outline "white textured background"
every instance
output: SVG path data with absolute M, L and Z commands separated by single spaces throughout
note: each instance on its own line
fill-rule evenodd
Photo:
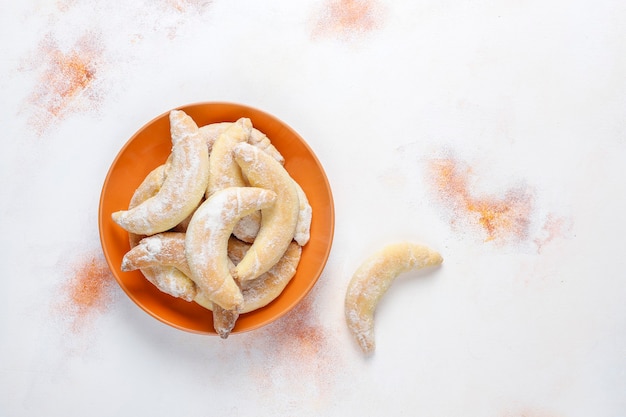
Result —
M 269 416 L 614 417 L 626 417 L 626 287 L 624 245 L 626 223 L 626 4 L 621 0 L 401 0 L 237 1 L 168 0 L 150 1 L 45 0 L 0 3 L 0 89 L 1 93 L 0 212 L 0 416 Z M 144 123 L 169 109 L 197 101 L 233 101 L 260 108 L 286 121 L 308 141 L 326 169 L 336 200 L 336 232 L 332 254 L 318 285 L 297 311 L 263 329 L 224 340 L 179 332 L 160 323 L 136 307 L 104 272 L 101 302 L 89 308 L 73 305 L 69 294 L 90 262 L 103 266 L 97 228 L 98 197 L 106 172 L 121 146 Z M 398 279 L 380 304 L 376 316 L 377 352 L 365 361 L 349 336 L 343 320 L 343 295 L 352 273 L 365 257 L 384 244 L 402 239 L 417 240 L 442 252 L 444 267 L 427 274 L 410 274 Z M 519 205 L 527 233 L 513 236 L 504 227 L 490 236 L 476 218 L 481 202 Z M 451 189 L 439 189 L 433 160 L 457 168 Z M 72 62 L 89 66 L 85 81 L 72 78 Z

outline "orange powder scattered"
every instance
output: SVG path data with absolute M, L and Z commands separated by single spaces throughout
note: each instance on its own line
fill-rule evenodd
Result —
M 247 348 L 249 352 L 263 352 L 263 357 L 272 359 L 261 364 L 253 370 L 253 377 L 258 380 L 258 386 L 264 390 L 272 390 L 276 389 L 271 382 L 274 375 L 280 375 L 280 380 L 285 380 L 293 390 L 301 390 L 312 391 L 321 401 L 331 392 L 339 361 L 338 352 L 341 350 L 334 346 L 335 341 L 331 330 L 322 325 L 316 315 L 315 308 L 318 304 L 313 293 L 308 295 L 297 307 L 281 319 L 255 334 Z M 307 384 L 301 384 L 306 377 Z
M 313 307 L 311 298 L 307 298 L 292 311 L 280 324 L 275 331 L 283 336 L 287 342 L 285 345 L 287 351 L 310 359 L 321 359 L 321 353 L 327 343 L 326 334 L 326 330 L 315 321 Z
M 195 12 L 201 13 L 211 2 L 206 0 L 166 0 L 167 5 L 180 13 Z
M 62 292 L 58 297 L 58 302 L 56 306 L 56 312 L 61 315 L 69 324 L 72 331 L 79 332 L 91 323 L 93 319 L 107 311 L 112 302 L 115 286 L 115 280 L 101 254 L 89 254 L 74 262 L 69 268 L 67 279 L 62 288 Z
M 69 113 L 93 108 L 100 98 L 95 84 L 102 58 L 102 48 L 97 38 L 92 34 L 87 34 L 82 37 L 68 50 L 62 50 L 51 36 L 45 37 L 38 49 L 35 57 L 31 58 L 33 69 L 39 72 L 39 77 L 34 90 L 29 96 L 28 101 L 35 109 L 31 122 L 40 135 L 54 122 L 65 117 Z
M 382 25 L 382 8 L 378 3 L 373 0 L 327 0 L 323 9 L 319 12 L 314 21 L 313 37 L 337 37 L 346 39 L 351 38 L 358 34 L 367 33 L 380 28 Z
M 59 11 L 63 12 L 67 12 L 73 6 L 74 6 L 77 0 L 57 0 L 56 4 Z
M 453 158 L 444 158 L 431 161 L 430 168 L 433 180 L 433 187 L 438 197 L 451 211 L 452 216 L 451 223 L 457 227 L 460 220 L 468 224 L 478 226 L 484 233 L 485 241 L 498 241 L 502 242 L 523 241 L 528 239 L 530 217 L 533 210 L 533 197 L 531 193 L 526 187 L 508 189 L 502 196 L 477 196 L 471 191 L 470 180 L 471 170 Z
M 547 217 L 543 226 L 537 237 L 533 240 L 537 247 L 539 252 L 548 244 L 557 238 L 567 235 L 571 230 L 572 225 L 570 221 L 564 217 L 558 216 L 551 212 Z

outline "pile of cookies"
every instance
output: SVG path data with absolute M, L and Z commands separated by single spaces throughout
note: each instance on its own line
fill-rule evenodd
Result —
M 309 239 L 312 210 L 304 191 L 283 167 L 284 159 L 265 134 L 254 128 L 250 119 L 242 118 L 234 122 L 217 123 L 199 127 L 193 119 L 182 110 L 174 110 L 169 113 L 172 149 L 166 162 L 149 173 L 136 190 L 127 209 L 112 214 L 113 221 L 129 232 L 131 250 L 122 258 L 122 271 L 140 270 L 146 278 L 160 290 L 175 297 L 194 302 L 212 311 L 215 331 L 223 338 L 228 337 L 240 315 L 267 305 L 279 295 L 294 275 L 304 246 Z

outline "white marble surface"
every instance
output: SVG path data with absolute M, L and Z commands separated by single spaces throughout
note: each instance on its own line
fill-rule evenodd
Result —
M 621 0 L 570 1 L 560 0 L 281 1 L 170 0 L 148 1 L 45 0 L 3 3 L 0 7 L 0 73 L 2 144 L 0 156 L 0 242 L 2 247 L 0 309 L 0 416 L 109 416 L 114 415 L 187 416 L 333 416 L 622 417 L 626 415 L 626 291 L 624 244 L 626 230 L 626 4 Z M 336 232 L 332 253 L 318 285 L 296 312 L 262 329 L 223 340 L 178 331 L 158 322 L 136 307 L 103 270 L 97 226 L 98 197 L 108 167 L 124 142 L 145 122 L 170 108 L 199 101 L 234 101 L 263 109 L 286 121 L 308 141 L 328 172 L 336 203 Z M 409 274 L 395 282 L 376 312 L 376 355 L 365 360 L 348 335 L 343 319 L 343 296 L 352 272 L 367 255 L 384 244 L 402 239 L 417 240 L 442 252 L 444 267 L 427 274 Z M 70 297 L 91 261 L 99 272 L 98 297 L 91 306 Z M 516 214 L 522 230 L 481 223 L 478 215 L 498 201 Z M 456 169 L 446 182 L 437 177 L 436 167 Z

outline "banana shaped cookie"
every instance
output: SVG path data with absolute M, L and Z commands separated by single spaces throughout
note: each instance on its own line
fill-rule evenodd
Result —
M 160 267 L 173 267 L 184 272 L 183 279 L 175 285 L 181 287 L 185 286 L 191 274 L 187 261 L 185 250 L 185 233 L 166 232 L 144 238 L 140 243 L 125 255 L 123 259 L 122 270 L 126 271 Z M 256 279 L 249 281 L 241 288 L 244 299 L 244 303 L 240 313 L 242 314 L 250 312 L 265 306 L 271 302 L 280 295 L 295 273 L 301 257 L 302 248 L 294 241 L 289 246 L 282 258 L 267 272 Z M 241 261 L 251 245 L 231 236 L 228 241 L 228 256 L 231 263 L 229 267 L 233 267 Z M 200 291 L 191 295 L 196 302 L 206 308 L 215 311 L 213 303 Z
M 233 123 L 227 123 L 225 128 L 217 137 L 212 147 L 209 158 L 209 180 L 206 195 L 208 197 L 217 191 L 229 187 L 243 187 L 247 185 L 240 168 L 233 158 L 233 149 L 236 144 L 248 141 L 252 130 L 252 124 L 249 118 L 241 118 Z M 233 234 L 240 239 L 248 242 L 252 242 L 259 230 L 261 221 L 260 212 L 256 211 L 242 218 L 235 226 L 233 230 Z
M 213 323 L 214 329 L 222 339 L 227 339 L 233 329 L 240 314 L 237 310 L 228 310 L 224 309 L 220 306 L 218 304 L 214 304 L 212 309 L 213 311 Z
M 152 265 L 147 265 L 143 267 L 137 267 L 148 281 L 161 291 L 174 297 L 180 298 L 189 301 L 195 300 L 197 293 L 195 283 L 186 275 L 174 266 L 161 265 L 157 262 Z M 146 176 L 140 185 L 135 191 L 129 204 L 130 210 L 149 198 L 157 194 L 163 184 L 169 165 L 170 159 L 165 164 L 157 167 Z M 132 251 L 145 236 L 133 233 L 129 233 L 129 244 Z M 130 270 L 126 260 L 126 266 L 122 265 L 122 270 Z
M 284 158 L 280 152 L 275 148 L 268 137 L 264 133 L 253 127 L 247 142 L 267 153 L 279 162 L 279 163 L 284 164 Z M 232 124 L 232 122 L 219 122 L 203 126 L 199 128 L 200 132 L 204 137 L 210 152 L 212 151 L 212 148 L 219 135 L 229 128 Z
M 236 144 L 248 141 L 252 127 L 251 119 L 241 118 L 229 125 L 217 138 L 210 153 L 209 160 L 209 179 L 206 194 L 207 198 L 217 191 L 221 190 L 228 187 L 242 187 L 246 185 L 241 170 L 233 158 L 233 149 Z
M 301 257 L 302 249 L 296 242 L 291 242 L 288 247 L 283 256 L 271 269 L 257 278 L 242 284 L 242 291 L 244 298 L 244 306 L 241 312 L 242 314 L 248 312 L 264 307 L 273 301 L 279 296 L 295 274 Z M 236 266 L 244 257 L 251 245 L 231 237 L 229 241 L 229 257 Z
M 134 208 L 113 213 L 112 217 L 115 222 L 127 231 L 138 234 L 150 235 L 169 230 L 187 218 L 198 205 L 204 195 L 208 184 L 209 166 L 208 148 L 203 137 L 199 132 L 197 125 L 187 114 L 179 110 L 170 111 L 170 122 L 172 141 L 172 151 L 165 178 L 157 194 L 149 198 Z
M 387 246 L 364 261 L 354 274 L 347 289 L 345 300 L 345 317 L 349 331 L 365 354 L 372 354 L 375 349 L 374 320 L 374 312 L 379 301 L 398 275 L 410 271 L 424 268 L 441 264 L 443 260 L 440 254 L 425 246 L 406 242 L 402 242 Z
M 152 281 L 159 282 L 159 288 L 167 288 L 167 294 L 184 294 L 184 299 L 194 302 L 213 312 L 213 324 L 216 331 L 223 339 L 227 338 L 234 327 L 240 314 L 247 313 L 266 306 L 278 297 L 295 274 L 297 266 L 300 260 L 302 249 L 296 242 L 292 242 L 279 262 L 267 272 L 256 279 L 248 282 L 247 286 L 241 289 L 244 301 L 240 312 L 233 310 L 227 310 L 212 302 L 206 293 L 197 290 L 195 284 L 189 277 L 190 273 L 185 252 L 185 233 L 166 232 L 144 238 L 123 257 L 122 271 L 129 271 L 139 269 L 143 272 L 148 271 Z M 231 236 L 228 241 L 229 268 L 233 268 L 242 259 L 249 248 L 251 244 L 239 240 Z
M 213 324 L 216 331 L 222 338 L 226 339 L 234 327 L 239 314 L 235 311 L 226 310 L 211 302 L 209 297 L 202 292 L 198 292 L 195 284 L 189 277 L 191 276 L 185 252 L 185 234 L 178 232 L 165 232 L 144 238 L 124 256 L 121 267 L 122 271 L 130 271 L 138 269 L 143 271 L 148 270 L 155 281 L 159 283 L 159 288 L 167 288 L 167 294 L 184 294 L 183 298 L 189 301 L 193 301 L 209 310 L 213 311 Z
M 305 246 L 308 242 L 310 238 L 310 229 L 312 218 L 312 208 L 304 191 L 298 183 L 294 181 L 298 193 L 299 205 L 299 212 L 298 219 L 294 236 L 294 240 L 301 246 Z
M 151 267 L 166 266 L 175 267 L 188 277 L 192 276 L 185 256 L 185 234 L 180 232 L 165 232 L 146 237 L 139 241 L 139 243 L 123 256 L 121 267 L 122 272 Z
M 214 193 L 198 207 L 187 228 L 185 244 L 187 259 L 192 279 L 202 292 L 206 294 L 212 302 L 227 310 L 240 311 L 243 305 L 243 296 L 240 289 L 231 275 L 228 255 L 227 254 L 228 240 L 237 221 L 241 218 L 257 210 L 263 210 L 273 206 L 277 199 L 276 192 L 255 187 L 229 187 Z
M 257 277 L 266 272 L 280 260 L 294 237 L 300 209 L 297 188 L 293 180 L 283 166 L 267 154 L 253 146 L 246 143 L 240 143 L 234 147 L 234 157 L 251 186 L 271 190 L 276 193 L 277 199 L 275 204 L 262 210 L 261 227 L 252 245 L 244 257 L 233 271 L 233 277 L 242 284 Z
M 296 242 L 292 242 L 283 256 L 270 270 L 256 279 L 248 282 L 242 289 L 244 303 L 241 311 L 226 310 L 216 305 L 212 307 L 213 312 L 214 328 L 223 340 L 227 338 L 235 325 L 239 315 L 253 311 L 266 306 L 278 297 L 295 274 L 297 266 L 300 260 L 302 248 Z M 231 236 L 228 247 L 228 255 L 232 262 L 236 264 L 242 259 L 251 245 Z

